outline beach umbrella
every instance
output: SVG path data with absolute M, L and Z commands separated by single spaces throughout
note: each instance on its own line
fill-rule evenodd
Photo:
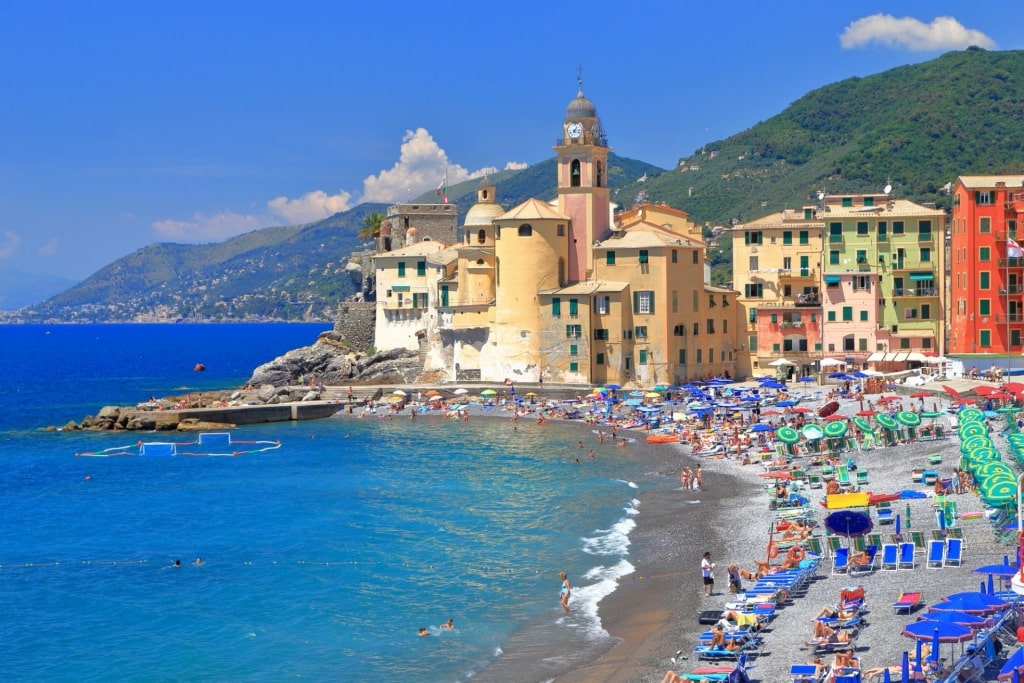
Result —
M 839 403 L 836 401 L 830 401 L 819 408 L 817 413 L 819 417 L 827 417 L 835 413 L 839 408 Z
M 492 396 L 496 395 L 496 391 L 492 389 L 486 389 L 480 392 L 481 397 L 482 396 Z
M 830 438 L 840 438 L 846 435 L 849 426 L 843 421 L 830 421 L 825 424 L 823 431 L 825 435 Z
M 779 407 L 792 407 L 797 405 L 797 401 L 787 399 L 786 400 L 778 401 L 775 405 Z
M 1000 564 L 991 564 L 978 567 L 972 570 L 974 573 L 1008 577 L 1015 575 L 1020 568 L 1009 565 L 1008 558 L 1004 557 L 1004 562 Z M 1011 528 L 1017 530 L 1017 524 L 1014 523 Z
M 920 413 L 921 417 L 928 418 L 932 419 L 942 417 L 943 413 L 940 411 L 924 411 Z
M 791 480 L 794 478 L 790 472 L 783 470 L 776 470 L 778 471 L 764 472 L 759 474 L 760 477 L 767 478 L 777 479 L 782 480 Z
M 888 414 L 880 413 L 875 416 L 876 422 L 883 427 L 890 430 L 894 430 L 899 428 L 899 425 L 895 419 Z
M 524 395 L 527 397 L 534 397 L 538 395 L 536 393 L 531 391 L 532 392 L 528 392 Z
M 923 391 L 919 391 L 910 395 L 910 398 L 915 399 L 922 399 L 931 397 L 933 395 L 929 392 Z
M 628 395 L 631 397 L 636 398 L 640 398 L 644 397 L 644 392 L 640 391 L 630 391 Z
M 871 376 L 861 371 L 857 371 L 851 374 L 852 377 L 858 379 L 865 379 Z
M 860 410 L 855 414 L 859 417 L 871 417 L 877 414 L 877 411 L 867 409 L 865 410 Z
M 617 391 L 621 389 L 621 386 L 617 384 L 608 384 L 607 383 L 606 388 L 612 391 Z
M 870 517 L 864 513 L 849 509 L 842 509 L 831 513 L 826 517 L 825 522 L 826 527 L 834 533 L 848 537 L 857 536 L 869 533 L 872 528 L 872 523 Z
M 966 421 L 982 421 L 984 416 L 982 410 L 975 408 L 966 408 L 959 411 L 958 418 L 961 422 Z M 973 399 L 960 399 L 961 402 L 974 402 Z
M 639 399 L 627 399 L 624 403 L 624 405 L 631 407 L 641 406 L 643 402 Z
M 654 386 L 652 390 L 658 392 L 662 392 L 667 391 L 668 387 L 667 386 L 662 384 L 657 384 L 659 385 Z
M 973 637 L 973 631 L 968 627 L 953 623 L 942 622 L 925 619 L 907 624 L 904 628 L 902 635 L 922 641 L 932 640 L 932 653 L 933 657 L 938 657 L 938 644 L 944 642 L 951 643 L 967 641 Z
M 757 423 L 750 428 L 750 432 L 767 432 L 774 431 L 774 429 L 771 425 L 764 423 Z
M 828 378 L 844 380 L 850 379 L 845 373 L 841 372 L 832 372 L 827 375 Z
M 811 408 L 804 406 L 797 406 L 793 408 L 792 407 L 791 412 L 805 414 L 813 412 Z
M 856 427 L 865 432 L 871 433 L 873 430 L 872 426 L 865 420 L 860 417 L 854 417 L 853 422 Z
M 396 389 L 391 393 L 395 396 L 400 397 L 406 397 L 407 393 L 400 389 Z
M 1006 607 L 1006 603 L 1002 603 L 1002 607 L 990 604 L 981 597 L 972 598 L 964 597 L 963 598 L 947 599 L 934 604 L 930 607 L 930 611 L 956 611 L 980 614 L 986 614 L 994 612 Z M 980 592 L 973 594 L 977 596 L 985 596 L 985 594 Z
M 803 426 L 801 430 L 803 437 L 809 441 L 813 441 L 821 439 L 824 435 L 824 431 L 819 425 L 811 423 Z
M 425 393 L 426 396 L 431 397 L 435 396 L 439 396 L 442 394 L 436 390 L 431 389 L 426 392 Z
M 1024 671 L 1024 646 L 1013 652 L 1007 659 L 1003 665 L 998 675 L 998 680 L 1016 680 L 1014 677 Z
M 921 418 L 918 414 L 911 411 L 901 411 L 896 413 L 895 419 L 906 426 L 914 427 L 921 424 Z
M 901 683 L 909 683 L 909 677 L 910 673 L 909 668 L 909 653 L 905 650 L 902 654 L 901 677 Z
M 985 618 L 974 614 L 956 611 L 931 611 L 923 618 L 932 621 L 957 624 L 974 629 L 980 629 L 991 625 L 991 620 Z
M 653 391 L 643 394 L 644 399 L 645 398 L 661 398 L 661 395 L 656 392 Z
M 454 390 L 453 394 L 458 395 L 464 395 L 468 393 L 468 390 L 464 388 L 458 388 Z
M 799 378 L 798 377 L 798 381 L 807 383 L 816 381 L 814 377 L 806 376 L 804 376 Z
M 824 422 L 837 421 L 844 421 L 848 418 L 841 414 L 836 413 L 824 418 Z
M 428 402 L 433 402 L 442 400 L 442 396 L 438 394 L 430 396 L 427 399 Z
M 794 428 L 787 426 L 776 428 L 775 434 L 776 438 L 783 443 L 789 445 L 796 444 L 800 439 L 800 434 Z

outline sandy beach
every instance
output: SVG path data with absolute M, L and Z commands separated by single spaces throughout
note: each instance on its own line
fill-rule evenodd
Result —
M 692 653 L 698 634 L 706 628 L 697 623 L 697 611 L 723 608 L 730 597 L 724 582 L 725 566 L 732 561 L 753 570 L 755 558 L 764 559 L 771 514 L 760 465 L 742 465 L 735 460 L 696 457 L 683 446 L 648 448 L 653 467 L 675 478 L 683 465 L 703 464 L 705 490 L 641 495 L 642 506 L 634 536 L 636 573 L 600 605 L 603 626 L 622 642 L 597 662 L 558 680 L 643 682 L 659 681 L 669 668 L 684 674 L 699 664 Z M 800 646 L 810 636 L 814 616 L 825 604 L 834 606 L 843 586 L 863 585 L 871 612 L 855 646 L 863 669 L 900 664 L 903 651 L 914 651 L 914 641 L 901 635 L 904 625 L 919 618 L 919 612 L 897 615 L 891 606 L 903 590 L 923 591 L 926 605 L 954 592 L 976 590 L 985 577 L 971 572 L 976 567 L 1015 557 L 1015 547 L 996 542 L 987 518 L 957 519 L 965 536 L 963 566 L 927 569 L 924 554 L 918 552 L 914 571 L 877 571 L 855 578 L 831 572 L 831 558 L 822 559 L 817 578 L 803 595 L 781 608 L 765 636 L 765 648 L 753 661 L 752 678 L 761 681 L 788 681 L 790 666 L 810 660 L 811 651 Z M 911 480 L 913 468 L 937 469 L 943 478 L 951 476 L 959 460 L 959 441 L 955 435 L 943 439 L 922 441 L 850 454 L 870 476 L 866 491 L 887 492 L 911 489 L 929 493 L 927 498 L 909 501 L 911 530 L 930 533 L 937 527 L 930 487 Z M 702 598 L 699 571 L 700 556 L 708 549 L 716 562 L 716 596 Z M 954 495 L 960 514 L 982 511 L 981 501 L 973 494 Z M 814 532 L 821 535 L 827 510 L 816 503 L 824 492 L 818 489 L 813 496 L 818 524 Z M 941 389 L 926 403 L 947 407 L 950 399 Z M 860 407 L 858 402 L 842 401 L 840 411 L 845 415 L 853 415 Z M 915 403 L 906 389 L 900 392 L 905 408 Z M 689 659 L 674 664 L 670 658 L 680 649 Z M 1001 419 L 992 421 L 994 439 L 998 445 Z M 932 454 L 942 455 L 942 463 L 936 467 L 928 462 Z M 905 518 L 906 500 L 893 503 Z M 969 391 L 971 384 L 959 380 L 958 391 Z M 893 527 L 875 527 L 888 537 Z

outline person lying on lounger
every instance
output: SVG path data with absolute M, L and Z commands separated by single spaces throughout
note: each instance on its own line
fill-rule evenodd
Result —
M 821 621 L 816 621 L 814 627 L 811 641 L 804 641 L 804 645 L 807 647 L 829 644 L 838 644 L 851 642 L 852 636 L 849 631 L 840 630 L 838 631 L 831 628 Z
M 727 640 L 723 628 L 716 623 L 716 624 L 712 626 L 712 638 L 709 646 L 714 649 L 736 650 L 741 646 L 734 640 Z
M 853 618 L 856 614 L 856 610 L 844 610 L 841 605 L 834 608 L 827 606 L 823 606 L 819 612 L 814 618 L 815 622 L 823 617 L 830 619 L 834 619 L 843 620 Z

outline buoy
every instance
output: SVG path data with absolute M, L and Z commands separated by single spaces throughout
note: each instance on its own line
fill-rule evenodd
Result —
M 796 564 L 805 559 L 806 553 L 803 547 L 799 546 L 792 546 L 787 553 L 787 557 L 790 563 Z
M 205 371 L 206 369 L 204 364 L 200 363 L 196 363 L 194 367 L 194 371 L 198 372 Z
M 773 559 L 777 557 L 779 553 L 779 548 L 774 542 L 770 542 L 768 546 L 767 551 L 768 557 Z

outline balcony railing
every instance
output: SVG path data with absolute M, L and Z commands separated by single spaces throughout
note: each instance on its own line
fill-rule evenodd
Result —
M 1010 258 L 1002 258 L 998 259 L 998 268 L 1024 268 L 1024 257 L 1012 257 Z
M 997 324 L 1020 324 L 1024 323 L 1024 313 L 1014 313 L 1010 314 L 1003 314 L 995 316 Z
M 892 291 L 892 297 L 935 297 L 939 295 L 939 289 L 934 287 L 920 287 L 916 288 L 894 288 Z
M 1000 291 L 1000 295 L 1011 295 L 1020 294 L 1024 293 L 1024 285 L 1009 285 L 1001 288 Z
M 817 277 L 816 269 L 810 268 L 797 268 L 793 269 L 780 269 L 778 273 L 779 279 L 816 279 Z
M 818 351 L 814 351 L 780 350 L 782 351 L 758 352 L 758 357 L 771 358 L 773 359 L 784 358 L 791 360 L 820 360 L 822 356 L 822 352 Z

